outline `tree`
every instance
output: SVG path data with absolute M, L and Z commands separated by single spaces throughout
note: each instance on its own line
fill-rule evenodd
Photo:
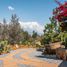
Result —
M 11 44 L 15 44 L 19 42 L 20 40 L 20 35 L 21 29 L 20 25 L 19 20 L 16 15 L 15 13 L 14 15 L 12 15 L 10 24 L 9 25 L 9 41 Z
M 8 33 L 8 27 L 6 19 L 4 17 L 3 21 L 2 32 L 2 40 L 7 40 L 9 36 Z
M 37 36 L 38 35 L 37 32 L 33 31 L 32 38 L 34 38 L 34 40 Z
M 27 31 L 25 31 L 23 32 L 24 38 L 25 40 L 29 40 L 29 35 Z
M 58 30 L 59 30 L 59 26 L 57 24 L 56 20 L 52 17 L 48 18 L 50 19 L 50 23 L 48 25 L 47 23 L 44 29 L 44 37 L 41 42 L 43 43 L 41 44 L 48 44 L 52 42 L 56 42 L 61 40 L 58 38 L 59 33 Z
M 3 25 L 4 24 L 0 23 L 0 40 L 2 40 L 2 35 L 3 29 Z

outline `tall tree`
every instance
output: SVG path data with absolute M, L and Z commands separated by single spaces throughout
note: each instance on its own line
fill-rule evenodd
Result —
M 33 31 L 32 37 L 35 39 L 37 36 L 38 35 L 37 32 Z
M 24 38 L 25 40 L 29 40 L 29 35 L 27 31 L 25 31 L 23 32 Z
M 0 23 L 0 40 L 2 40 L 2 35 L 3 29 L 3 25 L 4 24 Z
M 10 24 L 9 25 L 9 39 L 10 43 L 14 44 L 19 42 L 20 40 L 20 35 L 21 29 L 20 25 L 19 20 L 16 15 L 15 13 L 14 15 L 12 15 Z
M 4 17 L 3 21 L 2 32 L 2 40 L 4 40 L 8 39 L 8 27 L 6 19 Z

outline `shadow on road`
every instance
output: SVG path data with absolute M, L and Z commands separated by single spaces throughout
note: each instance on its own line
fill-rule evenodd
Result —
M 58 67 L 67 67 L 67 61 L 63 61 Z
M 42 55 L 38 56 L 35 57 L 42 58 L 44 59 L 45 58 L 49 59 L 60 60 L 58 59 L 57 59 L 55 55 L 47 55 L 43 56 L 45 55 Z M 67 67 L 67 61 L 62 61 L 59 65 L 58 67 Z M 58 63 L 59 63 L 59 62 L 58 61 Z
M 58 60 L 56 57 L 56 55 L 40 55 L 35 57 L 42 58 L 53 59 Z

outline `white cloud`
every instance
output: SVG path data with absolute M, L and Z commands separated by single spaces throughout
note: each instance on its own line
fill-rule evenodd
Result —
M 43 34 L 44 26 L 40 24 L 37 22 L 21 22 L 20 20 L 21 27 L 25 30 L 26 30 L 30 33 L 32 33 L 33 30 L 37 32 L 39 34 Z
M 11 6 L 8 6 L 8 8 L 11 12 L 12 11 L 15 9 Z

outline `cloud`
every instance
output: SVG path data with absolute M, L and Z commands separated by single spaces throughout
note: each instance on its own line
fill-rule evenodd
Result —
M 35 31 L 39 34 L 43 34 L 44 26 L 40 24 L 37 22 L 23 22 L 19 21 L 22 28 L 30 33 L 32 33 L 33 29 Z
M 11 6 L 8 6 L 8 8 L 11 12 L 12 11 L 15 9 Z

